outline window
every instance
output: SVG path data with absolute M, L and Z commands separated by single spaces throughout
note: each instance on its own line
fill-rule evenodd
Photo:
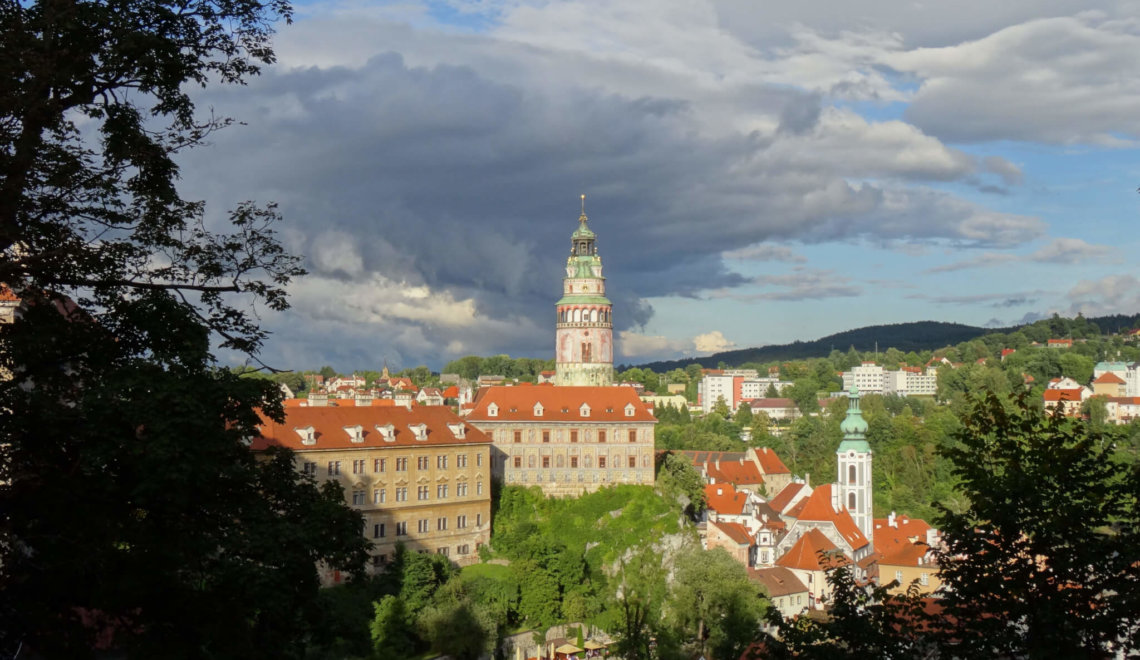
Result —
M 372 563 L 374 567 L 379 567 L 385 565 L 387 558 L 385 554 L 380 554 L 372 557 Z
M 373 469 L 374 473 L 386 472 L 386 459 L 373 459 Z
M 468 516 L 464 515 L 457 516 L 456 529 L 465 529 L 467 526 L 467 517 Z
M 481 518 L 481 514 L 477 514 L 476 517 L 476 527 L 480 527 L 482 523 Z
M 373 498 L 373 504 L 382 504 L 386 502 L 386 489 L 374 489 Z
M 521 443 L 522 439 L 522 430 L 515 430 L 513 433 L 513 443 Z
M 437 469 L 447 469 L 448 465 L 448 457 L 445 455 L 437 456 Z
M 550 456 L 543 456 L 542 459 L 542 466 L 545 470 L 546 469 L 550 468 Z
M 478 495 L 482 495 L 483 493 L 483 483 L 481 482 L 477 482 L 476 485 L 476 494 Z
M 468 487 L 468 483 L 458 483 L 456 487 L 456 497 L 463 497 L 467 496 Z
M 406 536 L 408 532 L 407 531 L 407 522 L 397 522 L 396 525 L 396 536 Z
M 637 441 L 637 433 L 636 429 L 630 429 L 628 432 L 628 442 L 633 443 Z
M 924 572 L 920 574 L 920 584 L 923 586 L 928 586 L 929 582 L 929 574 Z
M 375 523 L 373 531 L 373 538 L 384 538 L 386 534 L 386 527 L 384 523 Z
M 448 519 L 445 517 L 441 517 L 437 519 L 437 531 L 443 531 L 447 530 L 448 526 Z
M 429 458 L 426 456 L 417 457 L 417 469 L 422 470 L 427 470 L 429 466 Z
M 573 468 L 578 468 L 579 460 L 580 459 L 576 456 L 571 456 L 570 459 L 570 467 Z
M 354 506 L 361 506 L 365 504 L 365 491 L 361 490 L 354 490 L 352 493 L 352 502 Z
M 463 544 L 456 547 L 456 555 L 465 555 L 469 554 L 470 550 L 470 546 L 467 544 Z
M 601 468 L 606 468 L 606 457 L 604 456 L 599 456 L 598 459 L 598 467 Z
M 575 429 L 570 431 L 570 442 L 573 443 L 577 443 L 578 441 L 578 430 Z
M 340 461 L 329 461 L 328 464 L 328 476 L 340 476 L 341 463 Z
M 419 486 L 417 493 L 417 500 L 427 500 L 429 497 L 429 486 Z
M 601 443 L 605 443 L 606 441 L 606 431 L 604 430 L 599 430 L 598 433 L 598 442 Z
M 848 509 L 854 511 L 856 508 L 856 493 L 852 492 L 848 494 Z
M 447 547 L 441 547 L 437 549 L 437 553 L 444 556 L 448 556 L 449 554 L 449 548 Z
M 628 457 L 628 467 L 631 468 L 636 468 L 636 456 L 632 455 Z
M 396 458 L 395 471 L 400 472 L 407 471 L 408 467 L 408 458 Z
M 901 585 L 903 577 L 903 573 L 902 570 L 896 570 L 895 573 L 895 581 L 899 582 Z
M 418 533 L 428 533 L 430 530 L 430 521 L 427 519 L 420 519 L 418 522 Z
M 516 468 L 521 468 L 522 466 L 522 458 L 519 456 L 515 456 L 513 461 L 515 469 Z
M 476 454 L 476 466 L 481 467 L 482 463 L 482 454 L 480 453 L 481 454 Z
M 467 454 L 460 454 L 456 457 L 457 459 L 456 464 L 457 468 L 467 468 Z
M 352 468 L 353 470 L 353 474 L 364 474 L 366 462 L 362 459 L 358 460 L 354 460 Z
M 447 498 L 448 494 L 448 485 L 442 484 L 437 486 L 437 498 L 442 499 Z
M 543 430 L 542 433 L 542 442 L 545 443 L 549 443 L 550 441 L 550 431 L 548 430 Z
M 408 489 L 405 487 L 401 487 L 396 489 L 395 493 L 397 502 L 407 501 L 408 497 Z
M 848 472 L 848 480 L 849 484 L 856 484 L 856 465 L 850 465 Z
M 310 476 L 315 476 L 317 469 L 317 463 L 313 462 L 305 462 L 303 466 L 303 473 Z

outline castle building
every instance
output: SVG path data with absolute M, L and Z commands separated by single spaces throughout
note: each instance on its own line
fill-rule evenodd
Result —
M 657 421 L 631 387 L 562 387 L 545 385 L 525 387 L 490 387 L 481 389 L 466 420 L 493 440 L 491 467 L 493 475 L 507 485 L 539 485 L 547 496 L 575 496 L 610 484 L 654 484 L 654 426 Z
M 602 274 L 602 262 L 597 253 L 596 235 L 588 226 L 583 202 L 578 228 L 572 234 L 570 255 L 567 259 L 562 298 L 556 303 L 557 322 L 556 341 L 556 367 L 555 384 L 561 386 L 610 386 L 613 381 L 613 341 L 612 304 L 605 296 L 605 279 Z
M 342 485 L 348 505 L 360 511 L 364 519 L 363 535 L 372 542 L 372 565 L 379 568 L 393 558 L 397 543 L 403 543 L 409 550 L 442 554 L 462 565 L 478 561 L 478 547 L 489 541 L 491 525 L 490 438 L 444 406 L 390 407 L 287 407 L 283 424 L 263 417 L 259 436 L 251 441 L 254 452 L 284 446 L 294 451 L 297 469 L 321 481 L 337 481 Z M 337 581 L 332 575 L 321 575 L 325 583 Z
M 859 391 L 853 387 L 849 394 L 849 406 L 846 417 L 840 426 L 843 438 L 837 450 L 837 471 L 838 477 L 834 491 L 838 506 L 846 508 L 858 528 L 868 540 L 873 539 L 874 526 L 872 504 L 872 451 L 866 439 L 868 425 L 861 415 Z

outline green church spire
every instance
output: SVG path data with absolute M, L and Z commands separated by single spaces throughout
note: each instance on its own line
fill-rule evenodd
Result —
M 852 387 L 849 393 L 849 407 L 845 418 L 839 427 L 844 436 L 836 453 L 845 453 L 849 451 L 864 452 L 870 452 L 871 450 L 866 438 L 868 426 L 862 415 L 859 404 L 860 398 L 857 387 Z

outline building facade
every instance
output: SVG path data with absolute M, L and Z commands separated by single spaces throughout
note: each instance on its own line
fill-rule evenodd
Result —
M 492 474 L 506 484 L 539 485 L 547 495 L 573 496 L 612 484 L 654 484 L 654 427 L 656 420 L 631 387 L 580 387 L 530 386 L 526 387 L 492 387 L 481 390 L 466 420 L 493 440 Z
M 839 427 L 844 436 L 837 450 L 837 480 L 835 492 L 840 506 L 846 508 L 858 528 L 868 540 L 873 539 L 872 464 L 872 451 L 866 439 L 868 425 L 862 416 L 860 408 L 860 398 L 858 390 L 853 388 L 849 394 L 849 407 L 846 417 Z
M 277 446 L 294 450 L 297 469 L 320 481 L 333 480 L 341 483 L 348 504 L 364 516 L 364 534 L 372 543 L 372 566 L 379 568 L 392 559 L 397 543 L 403 543 L 408 550 L 444 554 L 461 565 L 478 561 L 478 547 L 490 540 L 491 442 L 488 436 L 444 407 L 287 407 L 284 424 L 263 418 L 259 435 L 251 444 L 255 452 Z
M 613 341 L 612 304 L 605 296 L 605 279 L 602 274 L 602 262 L 597 253 L 596 236 L 587 225 L 583 196 L 583 207 L 578 227 L 572 235 L 571 250 L 566 264 L 563 295 L 556 304 L 557 323 L 555 384 L 561 386 L 607 386 L 613 383 Z

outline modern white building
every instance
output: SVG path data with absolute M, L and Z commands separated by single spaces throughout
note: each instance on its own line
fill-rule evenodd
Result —
M 884 389 L 885 371 L 883 367 L 872 362 L 865 362 L 842 374 L 844 391 L 856 388 L 863 393 L 882 393 Z
M 899 396 L 934 396 L 937 390 L 937 370 L 932 367 L 924 371 L 917 367 L 904 367 L 897 371 L 883 371 L 883 394 L 895 394 Z

